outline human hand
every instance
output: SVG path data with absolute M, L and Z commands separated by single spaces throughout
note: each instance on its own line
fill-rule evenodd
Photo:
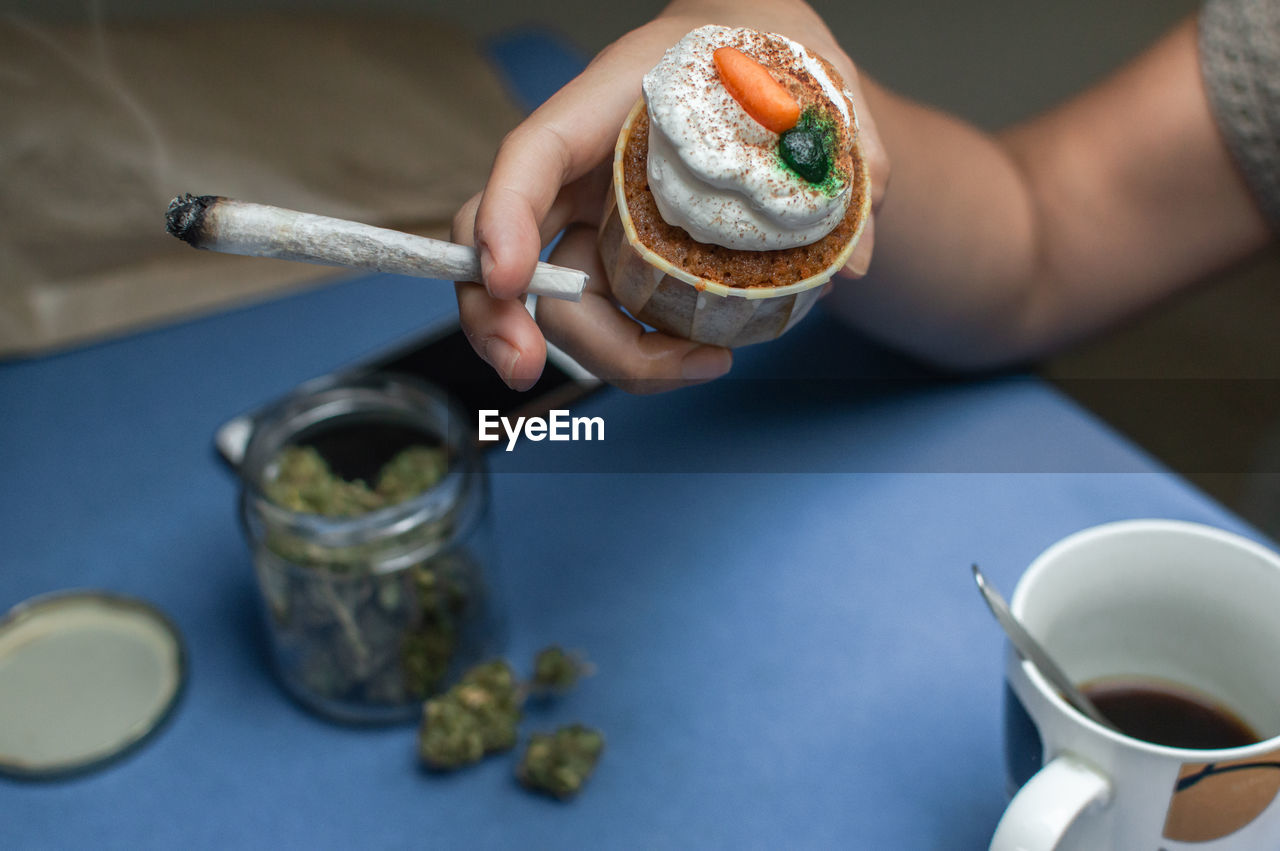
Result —
M 485 190 L 465 204 L 455 217 L 452 240 L 478 246 L 484 283 L 458 283 L 457 293 L 462 324 L 474 349 L 515 389 L 528 389 L 542 372 L 548 338 L 600 378 L 633 392 L 655 392 L 709 380 L 729 371 L 732 352 L 649 330 L 623 313 L 613 301 L 594 241 L 610 186 L 612 151 L 623 119 L 640 95 L 640 78 L 687 32 L 706 23 L 747 26 L 786 35 L 826 57 L 841 73 L 853 95 L 860 125 L 860 142 L 870 170 L 874 207 L 881 196 L 889 167 L 858 85 L 856 69 L 815 14 L 804 3 L 776 0 L 731 3 L 697 0 L 673 3 L 659 18 L 612 43 L 579 75 L 508 135 L 499 151 Z M 592 278 L 580 304 L 541 299 L 536 323 L 520 302 L 543 245 L 564 229 L 566 233 L 550 258 L 554 263 L 584 269 Z M 865 273 L 872 252 L 871 222 L 845 270 L 855 276 Z

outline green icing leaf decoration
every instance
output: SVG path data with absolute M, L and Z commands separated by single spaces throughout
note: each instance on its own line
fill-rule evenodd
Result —
M 818 187 L 824 192 L 832 194 L 840 190 L 843 176 L 839 169 L 832 169 L 832 163 L 837 159 L 835 149 L 837 135 L 833 121 L 816 108 L 810 107 L 803 112 L 797 125 L 781 134 L 778 145 L 778 154 L 784 165 L 807 182 Z
M 779 152 L 784 162 L 801 177 L 811 184 L 819 184 L 825 179 L 830 169 L 830 162 L 824 149 L 820 133 L 810 128 L 798 125 L 780 135 Z

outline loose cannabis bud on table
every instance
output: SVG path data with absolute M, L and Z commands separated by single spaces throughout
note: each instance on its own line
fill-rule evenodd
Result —
M 545 792 L 561 799 L 573 797 L 580 791 L 591 774 L 604 748 L 604 739 L 598 731 L 578 724 L 557 729 L 554 734 L 533 734 L 516 771 L 518 779 L 528 788 Z
M 510 666 L 504 661 L 499 660 L 480 665 L 468 671 L 458 683 L 441 696 L 427 701 L 419 734 L 419 754 L 425 764 L 436 770 L 450 770 L 478 761 L 486 754 L 513 748 L 517 739 L 517 726 L 521 716 L 519 688 Z
M 539 652 L 536 657 L 531 688 L 534 692 L 563 692 L 572 688 L 581 677 L 589 673 L 588 666 L 576 655 L 568 653 L 557 645 L 551 645 Z
M 471 668 L 453 688 L 443 695 L 426 702 L 419 734 L 419 754 L 424 763 L 435 770 L 455 769 L 481 760 L 485 755 L 514 747 L 524 698 L 541 687 L 565 691 L 589 668 L 583 660 L 552 644 L 536 656 L 534 678 L 527 685 L 517 682 L 510 666 L 500 659 Z M 524 785 L 565 799 L 579 792 L 593 769 L 603 747 L 603 738 L 598 732 L 579 724 L 561 728 L 554 734 L 534 734 L 516 773 Z

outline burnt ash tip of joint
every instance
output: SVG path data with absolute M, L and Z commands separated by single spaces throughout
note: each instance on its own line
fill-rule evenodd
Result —
M 204 239 L 203 229 L 205 216 L 209 207 L 218 200 L 216 196 L 195 196 L 188 193 L 176 197 L 171 201 L 166 213 L 166 229 L 168 233 L 195 247 L 200 247 Z

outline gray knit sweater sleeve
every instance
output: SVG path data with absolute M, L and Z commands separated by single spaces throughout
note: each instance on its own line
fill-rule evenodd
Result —
M 1201 66 L 1212 109 L 1225 140 L 1274 231 L 1280 234 L 1280 0 L 1205 0 L 1199 19 L 1199 42 Z

